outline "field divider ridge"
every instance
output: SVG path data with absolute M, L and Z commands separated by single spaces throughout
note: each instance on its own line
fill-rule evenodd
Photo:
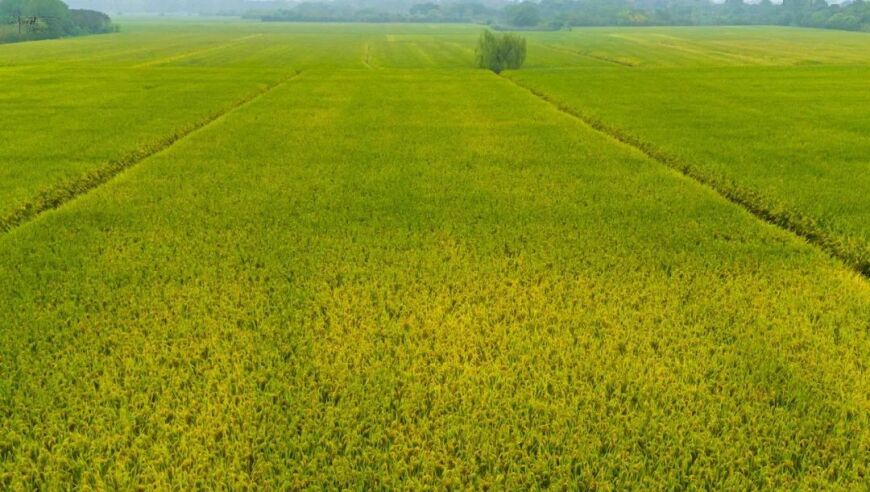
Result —
M 371 65 L 370 58 L 370 48 L 369 43 L 365 43 L 364 48 L 362 62 L 365 67 L 369 69 L 373 69 L 375 68 Z
M 201 130 L 233 112 L 240 109 L 299 76 L 302 71 L 296 71 L 253 92 L 218 111 L 187 125 L 175 130 L 170 134 L 142 146 L 117 159 L 111 160 L 104 165 L 80 175 L 75 176 L 40 191 L 30 200 L 0 218 L 0 236 L 33 220 L 45 212 L 56 209 L 106 183 L 122 172 L 157 154 L 170 148 L 175 144 L 194 133 Z
M 222 44 L 201 49 L 176 54 L 165 57 L 147 61 L 133 66 L 134 69 L 147 68 L 163 65 L 209 53 L 238 45 L 250 39 L 258 38 L 264 36 L 260 33 L 258 33 L 237 38 Z
M 569 54 L 588 58 L 607 63 L 616 65 L 627 68 L 635 68 L 638 66 L 633 63 L 605 56 L 593 54 L 589 52 L 575 50 L 563 48 L 558 46 L 548 45 L 544 44 L 545 47 L 555 51 Z
M 620 60 L 604 56 L 591 54 L 586 52 L 576 52 L 582 56 L 601 61 L 629 68 L 634 68 L 637 66 L 630 62 Z
M 503 74 L 499 77 L 528 92 L 535 97 L 547 103 L 558 111 L 611 138 L 642 153 L 647 157 L 714 191 L 727 200 L 743 208 L 759 219 L 792 233 L 837 259 L 866 279 L 870 279 L 870 246 L 859 239 L 846 236 L 840 237 L 830 233 L 817 219 L 809 216 L 791 206 L 771 199 L 756 191 L 741 186 L 731 179 L 701 170 L 641 139 L 595 118 L 591 117 L 539 90 L 529 86 L 509 76 Z

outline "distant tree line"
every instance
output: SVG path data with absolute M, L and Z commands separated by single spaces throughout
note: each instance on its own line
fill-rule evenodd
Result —
M 401 2 L 390 7 L 374 2 L 348 2 L 338 1 L 330 2 L 304 1 L 289 8 L 283 9 L 260 16 L 264 21 L 369 22 L 415 22 L 438 23 L 491 23 L 500 17 L 500 8 L 473 1 L 460 1 L 411 3 Z
M 80 9 L 71 9 L 63 2 L 59 0 L 0 0 L 0 43 L 31 40 L 58 38 L 62 37 L 113 32 L 117 30 L 108 15 L 96 11 Z
M 270 21 L 331 22 L 453 22 L 487 24 L 496 28 L 551 30 L 581 26 L 727 25 L 782 25 L 870 31 L 870 0 L 846 0 L 842 3 L 828 3 L 836 0 L 784 0 L 775 4 L 768 0 L 707 0 L 377 0 L 65 0 L 79 7 L 116 13 L 215 14 L 238 15 Z
M 780 5 L 764 0 L 749 5 L 742 0 L 726 0 L 722 3 L 715 3 L 709 0 L 549 0 L 513 2 L 490 0 L 485 3 L 474 0 L 423 1 L 409 4 L 401 1 L 306 1 L 257 16 L 266 21 L 423 22 L 472 22 L 512 28 L 553 30 L 578 26 L 753 25 L 781 25 L 870 31 L 870 1 L 856 0 L 840 4 L 829 4 L 824 0 L 784 0 Z
M 504 11 L 506 24 L 521 27 L 534 27 L 607 26 L 612 25 L 629 26 L 676 25 L 776 25 L 827 28 L 851 30 L 870 30 L 870 2 L 859 0 L 843 4 L 828 3 L 824 0 L 783 0 L 781 4 L 775 4 L 768 0 L 746 3 L 742 0 L 727 0 L 715 3 L 708 0 L 543 0 L 538 3 L 526 1 L 506 7 Z

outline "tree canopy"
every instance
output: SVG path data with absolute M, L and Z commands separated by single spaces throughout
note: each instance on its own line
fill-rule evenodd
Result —
M 0 42 L 4 42 L 56 38 L 66 36 L 111 32 L 115 30 L 111 23 L 111 19 L 105 14 L 89 10 L 70 9 L 65 3 L 59 0 L 0 0 L 0 19 L 4 25 L 13 27 L 4 31 L 0 30 Z
M 682 25 L 782 25 L 870 31 L 870 2 L 858 0 L 842 4 L 829 4 L 824 0 L 784 0 L 781 6 L 766 0 L 751 4 L 738 0 L 715 2 L 708 0 L 550 0 L 511 2 L 500 0 L 446 0 L 439 2 L 428 0 L 345 0 L 324 1 L 310 0 L 291 7 L 279 8 L 263 16 L 264 20 L 301 21 L 450 22 L 474 22 L 509 28 L 532 29 L 555 29 L 574 26 L 617 26 Z
M 526 39 L 514 34 L 495 34 L 487 30 L 481 34 L 476 52 L 477 62 L 478 67 L 490 70 L 498 74 L 503 70 L 520 68 L 526 59 Z

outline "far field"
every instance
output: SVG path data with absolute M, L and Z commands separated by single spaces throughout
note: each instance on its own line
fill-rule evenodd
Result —
M 530 54 L 525 68 L 499 76 L 472 68 L 478 26 L 284 24 L 138 21 L 125 23 L 121 34 L 0 46 L 0 368 L 0 488 L 351 488 L 640 489 L 865 488 L 870 447 L 870 284 L 860 272 L 870 256 L 870 36 L 859 33 L 773 28 L 587 29 L 556 33 L 527 33 Z M 722 186 L 755 199 L 755 214 L 722 193 Z

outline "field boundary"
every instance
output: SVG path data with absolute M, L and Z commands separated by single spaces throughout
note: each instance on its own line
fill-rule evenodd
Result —
M 654 161 L 674 170 L 700 184 L 710 188 L 725 199 L 743 208 L 758 218 L 764 221 L 796 235 L 841 261 L 866 279 L 870 277 L 870 247 L 857 238 L 846 236 L 837 237 L 817 219 L 809 216 L 789 205 L 770 199 L 758 192 L 741 186 L 731 179 L 705 172 L 639 138 L 570 107 L 547 94 L 503 74 L 501 78 L 528 92 L 557 110 L 579 121 L 589 127 L 623 144 L 635 149 Z
M 589 52 L 579 51 L 552 45 L 542 44 L 546 48 L 550 49 L 554 51 L 592 59 L 606 63 L 616 65 L 627 68 L 636 68 L 637 64 L 608 57 L 599 55 L 596 55 Z
M 56 209 L 106 183 L 123 171 L 171 147 L 178 142 L 196 132 L 214 123 L 229 114 L 251 103 L 300 75 L 302 71 L 297 71 L 267 85 L 220 110 L 174 131 L 170 134 L 160 138 L 86 173 L 68 179 L 39 192 L 27 202 L 0 218 L 0 236 L 33 220 L 45 212 Z
M 364 46 L 362 62 L 365 67 L 369 69 L 373 69 L 375 68 L 371 65 L 370 58 L 370 47 L 368 41 Z
M 576 52 L 579 54 L 586 57 L 597 60 L 609 63 L 618 65 L 629 68 L 635 68 L 637 65 L 629 62 L 623 61 L 617 59 L 593 54 L 585 52 Z
M 220 50 L 232 47 L 241 44 L 250 39 L 262 37 L 262 33 L 258 33 L 233 39 L 229 42 L 222 44 L 201 49 L 177 54 L 144 62 L 133 66 L 134 69 L 149 68 L 167 64 L 179 61 Z

